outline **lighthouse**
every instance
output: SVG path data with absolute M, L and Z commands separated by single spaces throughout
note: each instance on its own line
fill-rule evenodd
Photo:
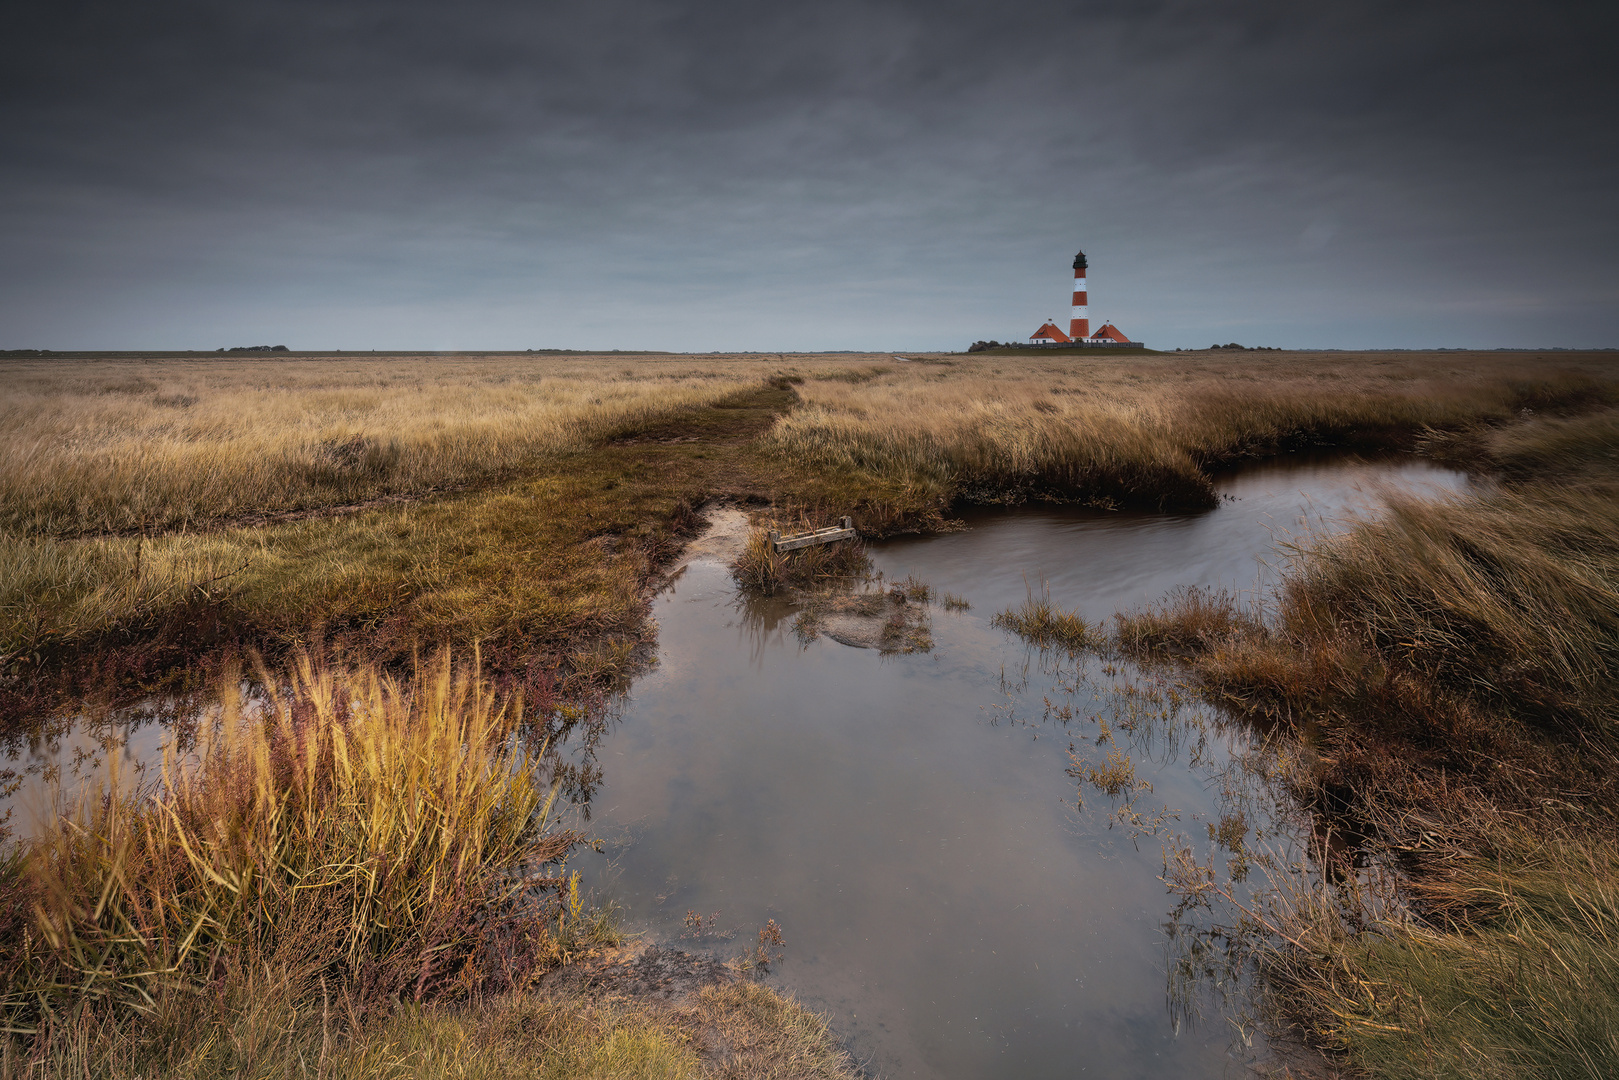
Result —
M 1112 324 L 1106 322 L 1092 335 L 1088 315 L 1087 272 L 1088 263 L 1085 253 L 1081 252 L 1075 256 L 1072 266 L 1071 319 L 1067 335 L 1048 319 L 1029 339 L 1029 344 L 1050 347 L 1079 347 L 1100 346 L 1110 348 L 1146 348 L 1142 343 L 1131 340 Z
M 1075 341 L 1084 341 L 1090 337 L 1087 304 L 1087 284 L 1086 280 L 1087 260 L 1082 251 L 1074 258 L 1073 266 L 1072 306 L 1070 328 L 1068 337 Z

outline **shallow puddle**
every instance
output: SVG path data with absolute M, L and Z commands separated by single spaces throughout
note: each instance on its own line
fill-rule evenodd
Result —
M 1179 1025 L 1167 1002 L 1165 922 L 1173 903 L 1161 881 L 1163 838 L 1121 826 L 1108 799 L 1077 800 L 1068 751 L 1095 757 L 1093 714 L 1120 716 L 1109 678 L 1052 671 L 989 620 L 1039 588 L 1094 622 L 1188 584 L 1251 591 L 1275 577 L 1276 543 L 1375 509 L 1382 486 L 1438 495 L 1462 486 L 1460 477 L 1420 462 L 1369 464 L 1339 460 L 1278 462 L 1222 477 L 1223 505 L 1200 515 L 1154 515 L 1027 507 L 969 515 L 965 532 L 876 545 L 875 564 L 891 580 L 912 575 L 972 605 L 959 615 L 934 606 L 931 653 L 888 657 L 823 638 L 801 646 L 787 604 L 741 604 L 723 566 L 695 562 L 657 602 L 660 666 L 636 683 L 622 717 L 599 748 L 604 781 L 592 800 L 590 831 L 609 840 L 610 873 L 585 864 L 585 873 L 625 907 L 630 928 L 731 954 L 744 953 L 768 918 L 781 925 L 788 947 L 770 978 L 831 1016 L 872 1071 L 895 1077 L 1073 1076 L 1188 1077 L 1236 1075 L 1264 1048 L 1246 1045 L 1218 1015 Z M 1154 786 L 1142 807 L 1179 811 L 1174 827 L 1208 844 L 1205 823 L 1219 813 L 1213 776 L 1232 748 L 1217 738 L 1192 762 L 1145 728 L 1130 749 L 1137 776 Z

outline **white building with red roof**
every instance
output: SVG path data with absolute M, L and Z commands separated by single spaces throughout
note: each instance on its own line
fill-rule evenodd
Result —
M 1110 323 L 1104 323 L 1104 325 L 1086 340 L 1090 342 L 1099 343 L 1109 342 L 1123 344 L 1134 344 L 1123 332 Z
M 1042 344 L 1049 345 L 1070 343 L 1072 339 L 1064 333 L 1052 322 L 1048 320 L 1030 336 L 1030 344 Z

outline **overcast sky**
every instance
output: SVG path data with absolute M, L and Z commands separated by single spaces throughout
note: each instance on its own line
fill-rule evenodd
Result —
M 0 13 L 0 348 L 213 348 L 256 343 L 321 348 L 961 349 L 976 338 L 1025 338 L 1049 315 L 1066 324 L 1071 259 L 1082 247 L 1090 260 L 1090 312 L 1157 348 L 1230 342 L 1291 347 L 1612 346 L 1619 335 L 1619 4 L 1460 2 L 947 2 L 682 3 L 629 0 L 558 3 L 309 0 L 283 3 L 35 1 Z

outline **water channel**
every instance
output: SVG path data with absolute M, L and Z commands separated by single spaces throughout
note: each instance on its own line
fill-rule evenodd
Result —
M 1055 602 L 1096 622 L 1184 585 L 1262 591 L 1280 568 L 1275 543 L 1339 526 L 1347 513 L 1375 513 L 1381 489 L 1440 495 L 1466 482 L 1422 461 L 1371 463 L 1341 460 L 1282 460 L 1221 477 L 1222 505 L 1204 514 L 1171 515 L 1034 507 L 972 513 L 963 532 L 875 545 L 875 565 L 890 581 L 913 576 L 969 602 L 967 612 L 933 611 L 931 652 L 885 656 L 823 638 L 801 645 L 788 606 L 741 602 L 724 566 L 694 562 L 658 601 L 659 667 L 634 685 L 623 716 L 600 747 L 604 781 L 592 800 L 591 832 L 609 839 L 605 867 L 585 869 L 625 908 L 631 928 L 736 955 L 769 918 L 782 926 L 788 947 L 770 978 L 827 1014 L 872 1072 L 891 1077 L 1213 1077 L 1242 1074 L 1264 1047 L 1245 1045 L 1218 1016 L 1179 1025 L 1166 1000 L 1165 892 L 1161 838 L 1121 827 L 1108 800 L 1078 800 L 1068 751 L 1095 754 L 1093 714 L 1119 708 L 1101 672 L 1054 672 L 990 619 L 1043 586 Z M 1218 809 L 1212 778 L 1233 747 L 1216 738 L 1196 768 L 1160 736 L 1132 749 L 1137 776 L 1153 783 L 1148 805 L 1179 810 L 1178 827 L 1195 839 Z M 689 911 L 737 936 L 729 942 L 688 926 Z M 1064 723 L 1044 702 L 1073 702 L 1076 718 Z
M 1193 1024 L 1168 999 L 1162 836 L 1121 824 L 1115 801 L 1079 796 L 1070 753 L 1096 757 L 1097 716 L 1116 718 L 1131 706 L 1101 661 L 1045 662 L 990 619 L 1039 590 L 1094 623 L 1188 585 L 1263 595 L 1280 568 L 1277 543 L 1340 527 L 1348 514 L 1375 514 L 1387 489 L 1439 497 L 1467 486 L 1464 477 L 1422 461 L 1290 458 L 1219 477 L 1221 506 L 1200 514 L 1119 513 L 1043 506 L 971 512 L 960 532 L 872 545 L 875 566 L 889 582 L 910 577 L 932 585 L 931 650 L 897 656 L 794 635 L 789 603 L 741 599 L 723 564 L 693 561 L 657 600 L 658 665 L 634 684 L 596 750 L 602 778 L 590 801 L 585 831 L 606 841 L 603 854 L 574 857 L 598 894 L 622 905 L 628 930 L 729 957 L 743 952 L 770 918 L 782 926 L 787 948 L 767 977 L 824 1013 L 872 1073 L 890 1077 L 1214 1077 L 1246 1075 L 1265 1047 L 1244 1042 L 1218 1014 Z M 111 725 L 58 724 L 56 734 L 14 738 L 4 749 L 23 786 L 14 799 L 24 829 L 46 777 L 69 782 L 120 761 L 152 760 L 165 737 L 158 707 Z M 1149 724 L 1127 746 L 1137 777 L 1153 785 L 1141 808 L 1176 811 L 1164 829 L 1200 838 L 1219 811 L 1216 775 L 1244 737 L 1224 729 L 1194 753 Z M 946 592 L 966 600 L 968 610 L 947 611 L 937 599 Z

